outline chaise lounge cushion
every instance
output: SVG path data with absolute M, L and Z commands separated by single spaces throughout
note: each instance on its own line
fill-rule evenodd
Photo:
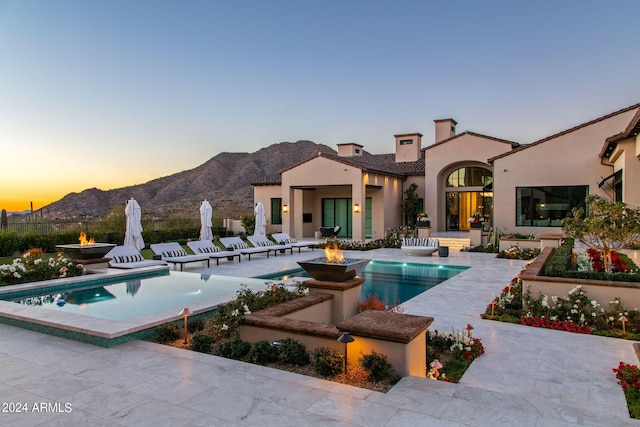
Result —
M 267 248 L 275 254 L 279 251 L 283 252 L 288 249 L 292 252 L 292 245 L 286 244 L 277 244 L 265 236 L 247 236 L 248 240 L 256 247 L 260 247 Z
M 126 269 L 130 269 L 154 266 L 166 266 L 166 262 L 159 260 L 145 260 L 138 250 L 138 249 L 133 246 L 127 245 L 117 246 L 110 250 L 104 257 L 112 259 L 109 262 L 109 266 L 113 268 Z
M 404 254 L 408 255 L 419 256 L 429 256 L 438 251 L 439 245 L 439 240 L 435 238 L 404 238 L 401 248 Z
M 159 255 L 164 261 L 175 264 L 180 264 L 182 270 L 184 264 L 193 262 L 206 261 L 208 266 L 210 258 L 207 254 L 187 254 L 185 250 L 180 245 L 178 242 L 171 242 L 169 243 L 159 243 L 150 245 L 151 250 L 153 251 L 155 255 Z
M 316 244 L 316 242 L 299 242 L 295 239 L 290 237 L 287 233 L 275 233 L 271 236 L 279 243 L 289 245 L 294 248 L 298 248 L 300 253 L 302 248 L 309 247 L 313 248 Z
M 221 258 L 227 258 L 231 259 L 236 256 L 240 258 L 241 253 L 238 251 L 225 251 L 220 248 L 214 244 L 211 240 L 205 240 L 201 241 L 200 240 L 194 241 L 187 242 L 187 246 L 196 254 L 207 254 L 210 258 L 214 258 L 217 260 Z
M 268 257 L 270 249 L 265 247 L 250 247 L 239 237 L 226 237 L 220 239 L 221 244 L 228 250 L 238 250 L 241 254 L 246 255 L 250 258 L 250 254 L 261 253 L 267 253 Z

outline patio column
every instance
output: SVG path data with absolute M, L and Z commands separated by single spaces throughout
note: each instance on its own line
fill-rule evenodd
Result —
M 294 233 L 289 233 L 291 237 L 298 238 L 305 237 L 304 234 L 303 214 L 304 208 L 304 194 L 303 190 L 299 189 L 292 189 L 291 192 L 292 197 L 291 198 L 292 211 L 290 213 L 290 220 L 293 224 L 291 227 L 291 231 Z
M 366 196 L 366 186 L 364 182 L 364 176 L 358 184 L 352 184 L 352 239 L 356 241 L 365 241 L 365 218 Z M 358 210 L 356 212 L 356 206 Z
M 290 187 L 283 187 L 282 194 L 282 207 L 287 206 L 287 212 L 282 211 L 282 231 L 288 234 L 293 237 L 294 235 L 293 230 L 295 223 L 293 217 L 295 211 L 295 207 L 293 206 L 294 194 L 294 190 Z

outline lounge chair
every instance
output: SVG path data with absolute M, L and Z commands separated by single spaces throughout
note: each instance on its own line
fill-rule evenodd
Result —
M 439 240 L 435 238 L 404 238 L 401 248 L 404 254 L 408 255 L 419 256 L 431 256 L 433 253 L 438 251 L 439 245 Z
M 218 266 L 219 264 L 219 259 L 223 258 L 227 258 L 231 261 L 233 261 L 233 258 L 237 256 L 240 262 L 241 260 L 241 253 L 238 251 L 224 251 L 217 246 L 210 240 L 200 240 L 194 241 L 187 242 L 187 246 L 196 254 L 208 254 L 210 258 L 215 259 Z
M 220 238 L 220 241 L 225 248 L 229 251 L 238 251 L 242 254 L 248 256 L 249 261 L 252 254 L 261 253 L 266 253 L 268 258 L 270 249 L 263 247 L 251 247 L 239 237 L 227 237 L 223 238 Z
M 337 237 L 341 229 L 341 226 L 335 226 L 333 227 L 320 227 L 320 230 L 322 237 Z
M 175 265 L 180 265 L 180 270 L 183 271 L 183 265 L 189 263 L 207 261 L 207 267 L 210 267 L 210 259 L 209 254 L 189 254 L 183 249 L 179 243 L 175 242 L 166 243 L 152 244 L 149 246 L 156 256 L 160 256 L 162 260 Z
M 300 254 L 302 248 L 310 248 L 313 250 L 316 243 L 314 242 L 299 242 L 295 239 L 291 238 L 287 233 L 275 233 L 271 235 L 273 239 L 280 244 L 289 245 L 293 248 L 298 248 Z
M 105 256 L 106 258 L 110 258 L 109 266 L 113 268 L 124 269 L 130 269 L 154 266 L 167 266 L 166 262 L 159 260 L 145 260 L 136 247 L 131 245 L 123 245 L 121 246 L 117 246 L 111 249 Z
M 284 253 L 286 250 L 290 250 L 292 255 L 293 249 L 291 245 L 285 244 L 277 244 L 264 235 L 259 236 L 247 236 L 248 240 L 256 247 L 265 247 L 274 252 L 276 257 L 278 252 Z

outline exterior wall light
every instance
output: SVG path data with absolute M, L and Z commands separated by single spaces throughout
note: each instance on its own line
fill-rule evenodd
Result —
M 285 203 L 282 207 L 282 212 L 284 213 L 288 213 L 289 209 L 288 205 L 286 204 Z
M 359 213 L 360 211 L 360 206 L 357 202 L 355 205 L 354 203 L 354 211 L 355 213 Z

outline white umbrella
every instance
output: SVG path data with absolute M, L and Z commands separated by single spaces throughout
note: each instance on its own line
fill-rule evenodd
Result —
M 201 205 L 200 209 L 201 227 L 200 236 L 200 240 L 213 240 L 212 227 L 212 207 L 208 201 L 204 200 Z
M 143 229 L 141 223 L 141 209 L 138 203 L 132 198 L 128 202 L 125 210 L 126 218 L 126 230 L 125 234 L 124 245 L 130 245 L 134 246 L 139 250 L 143 249 L 145 245 L 142 235 Z
M 266 217 L 263 204 L 261 202 L 257 202 L 255 209 L 255 223 L 254 234 L 255 236 L 262 235 L 266 235 Z

